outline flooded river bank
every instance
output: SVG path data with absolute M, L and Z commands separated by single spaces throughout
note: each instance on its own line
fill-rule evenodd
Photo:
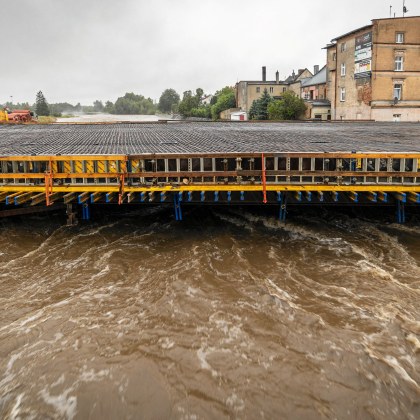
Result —
M 179 419 L 238 418 L 413 419 L 420 418 L 420 229 L 417 221 L 402 226 L 373 219 L 363 220 L 335 212 L 297 214 L 284 226 L 272 216 L 253 211 L 230 209 L 188 209 L 183 223 L 175 222 L 169 209 L 148 208 L 111 216 L 74 227 L 64 227 L 62 216 L 2 220 L 0 226 L 0 413 L 2 418 L 170 418 Z

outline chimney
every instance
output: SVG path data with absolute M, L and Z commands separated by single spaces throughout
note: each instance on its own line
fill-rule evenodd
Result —
M 279 84 L 279 71 L 276 71 L 276 84 Z
M 266 80 L 266 68 L 264 65 L 262 68 L 262 81 L 265 82 Z
M 314 65 L 314 75 L 316 75 L 319 71 L 319 65 Z

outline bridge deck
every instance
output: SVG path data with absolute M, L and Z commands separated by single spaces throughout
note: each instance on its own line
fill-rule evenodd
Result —
M 370 123 L 293 124 L 287 123 L 177 123 L 162 124 L 107 124 L 85 125 L 60 125 L 0 126 L 0 156 L 39 155 L 113 155 L 176 154 L 191 155 L 249 153 L 319 153 L 350 152 L 355 151 L 369 153 L 420 153 L 420 124 Z
M 176 123 L 148 124 L 112 124 L 25 126 L 0 126 L 0 208 L 50 205 L 59 203 L 83 205 L 85 213 L 89 204 L 124 203 L 174 203 L 176 211 L 180 211 L 180 203 L 216 203 L 223 204 L 263 203 L 280 204 L 283 212 L 285 204 L 397 204 L 399 219 L 404 220 L 404 204 L 420 205 L 420 124 L 346 123 L 315 124 L 265 123 Z

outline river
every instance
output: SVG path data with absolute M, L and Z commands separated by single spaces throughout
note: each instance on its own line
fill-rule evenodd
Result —
M 192 208 L 184 212 L 184 222 L 174 222 L 171 210 L 155 207 L 98 216 L 91 222 L 67 228 L 61 215 L 0 220 L 0 418 L 131 419 L 259 419 L 419 419 L 420 415 L 420 230 L 418 219 L 400 226 L 382 218 L 359 218 L 335 211 L 303 210 L 292 215 L 284 226 L 272 214 L 250 209 L 220 208 Z

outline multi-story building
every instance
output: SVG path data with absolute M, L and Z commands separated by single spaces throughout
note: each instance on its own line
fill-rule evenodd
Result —
M 296 95 L 300 96 L 301 86 L 301 82 L 312 77 L 314 75 L 307 69 L 300 69 L 297 74 L 294 71 L 286 80 L 282 81 L 279 80 L 279 71 L 276 72 L 276 79 L 273 81 L 266 81 L 266 67 L 262 67 L 262 81 L 241 81 L 236 84 L 236 103 L 238 108 L 248 113 L 253 101 L 260 99 L 265 89 L 267 89 L 268 93 L 275 99 L 280 99 L 283 93 L 289 90 L 294 91 Z
M 359 28 L 333 39 L 331 44 L 327 45 L 327 98 L 331 103 L 332 120 L 348 120 L 359 119 L 385 121 L 420 121 L 420 16 L 399 18 L 379 19 L 372 20 L 372 24 Z

